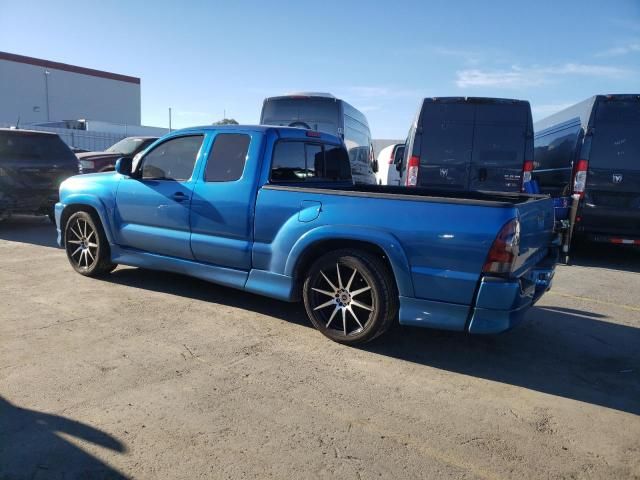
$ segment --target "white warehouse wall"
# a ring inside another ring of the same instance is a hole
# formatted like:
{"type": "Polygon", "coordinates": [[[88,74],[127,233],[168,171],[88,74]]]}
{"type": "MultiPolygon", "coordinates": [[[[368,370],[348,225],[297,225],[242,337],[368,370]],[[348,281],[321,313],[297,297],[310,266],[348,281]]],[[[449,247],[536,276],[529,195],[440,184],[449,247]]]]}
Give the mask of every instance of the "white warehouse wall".
{"type": "Polygon", "coordinates": [[[141,113],[140,79],[102,72],[4,53],[0,51],[0,122],[10,122],[15,124],[20,117],[20,124],[51,121],[89,119],[140,126],[141,113]],[[49,118],[47,118],[47,84],[48,82],[49,118]],[[9,60],[5,57],[16,57],[19,61],[9,60]],[[40,62],[39,66],[26,62],[30,61],[40,62]],[[45,71],[49,72],[45,80],[45,71]]]}

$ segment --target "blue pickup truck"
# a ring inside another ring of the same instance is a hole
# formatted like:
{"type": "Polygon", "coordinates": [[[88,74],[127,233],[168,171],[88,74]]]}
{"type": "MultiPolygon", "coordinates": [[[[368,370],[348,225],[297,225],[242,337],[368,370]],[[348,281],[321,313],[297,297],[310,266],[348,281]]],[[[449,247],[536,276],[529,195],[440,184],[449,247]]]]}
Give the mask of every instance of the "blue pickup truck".
{"type": "Polygon", "coordinates": [[[347,344],[365,343],[383,333],[393,323],[480,333],[499,333],[519,323],[525,311],[550,287],[557,255],[553,202],[547,197],[514,193],[430,191],[426,189],[352,184],[348,155],[339,137],[297,128],[257,126],[215,127],[182,129],[159,139],[134,158],[120,158],[114,172],[74,176],[63,182],[55,211],[59,245],[65,249],[72,267],[81,275],[92,276],[109,273],[119,264],[176,272],[285,301],[303,301],[312,324],[330,339],[347,344]]]}

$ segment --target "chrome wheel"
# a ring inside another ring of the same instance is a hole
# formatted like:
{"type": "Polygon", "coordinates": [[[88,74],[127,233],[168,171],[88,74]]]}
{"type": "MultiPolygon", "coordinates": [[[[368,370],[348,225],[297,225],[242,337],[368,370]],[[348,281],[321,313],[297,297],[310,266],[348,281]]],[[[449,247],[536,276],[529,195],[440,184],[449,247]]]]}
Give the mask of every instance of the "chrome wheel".
{"type": "Polygon", "coordinates": [[[310,306],[326,330],[332,330],[345,336],[357,335],[363,331],[373,316],[375,308],[372,288],[365,276],[354,267],[342,264],[338,262],[333,269],[321,269],[310,289],[314,292],[310,297],[310,306]]]}
{"type": "Polygon", "coordinates": [[[69,259],[80,269],[88,270],[95,264],[98,258],[98,236],[94,228],[86,219],[80,218],[75,218],[67,227],[65,244],[69,259]]]}

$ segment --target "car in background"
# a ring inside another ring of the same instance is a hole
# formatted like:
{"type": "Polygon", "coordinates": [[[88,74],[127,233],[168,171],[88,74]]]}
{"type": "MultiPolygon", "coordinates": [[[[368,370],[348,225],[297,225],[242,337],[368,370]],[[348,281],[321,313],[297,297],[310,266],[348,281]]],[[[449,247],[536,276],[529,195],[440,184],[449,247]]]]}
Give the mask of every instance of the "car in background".
{"type": "Polygon", "coordinates": [[[78,173],[78,165],[76,157],[58,135],[53,133],[15,129],[0,129],[0,219],[6,218],[15,213],[26,214],[47,214],[53,220],[54,205],[58,200],[59,185],[66,179],[78,173]]]}
{"type": "Polygon", "coordinates": [[[381,150],[377,157],[378,171],[376,174],[377,181],[379,185],[401,185],[401,165],[405,150],[405,144],[394,144],[386,147],[381,150]]]}
{"type": "Polygon", "coordinates": [[[329,93],[303,92],[282,96],[265,98],[259,123],[263,125],[286,126],[297,127],[331,134],[340,137],[344,142],[349,154],[353,179],[356,184],[376,184],[377,163],[374,157],[371,135],[367,119],[364,114],[345,101],[337,98],[329,93]]]}
{"type": "Polygon", "coordinates": [[[535,128],[534,168],[532,178],[540,192],[557,197],[577,194],[580,198],[574,224],[574,234],[592,241],[620,244],[640,245],[640,94],[618,94],[614,95],[596,95],[537,122],[535,128]]]}
{"type": "Polygon", "coordinates": [[[117,159],[123,157],[133,157],[159,138],[150,136],[136,136],[134,137],[128,137],[121,140],[110,147],[103,152],[92,152],[78,153],[77,156],[80,166],[80,173],[94,173],[114,170],[117,159]]]}
{"type": "Polygon", "coordinates": [[[403,166],[406,186],[463,191],[485,191],[522,192],[533,167],[533,128],[530,104],[526,101],[500,98],[460,97],[440,97],[436,98],[425,98],[421,103],[407,139],[407,164],[403,166]]]}

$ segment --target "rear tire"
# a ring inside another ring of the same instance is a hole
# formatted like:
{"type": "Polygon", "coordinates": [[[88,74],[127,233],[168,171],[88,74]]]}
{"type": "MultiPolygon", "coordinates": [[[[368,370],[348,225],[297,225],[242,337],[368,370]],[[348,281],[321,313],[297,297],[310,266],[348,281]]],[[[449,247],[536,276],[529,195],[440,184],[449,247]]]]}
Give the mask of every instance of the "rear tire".
{"type": "Polygon", "coordinates": [[[303,296],[306,312],[313,325],[328,338],[339,343],[350,345],[362,344],[372,340],[386,331],[395,319],[398,311],[398,297],[393,276],[384,263],[377,257],[366,252],[353,249],[345,249],[327,253],[316,261],[308,271],[303,287],[303,296]]]}
{"type": "Polygon", "coordinates": [[[100,221],[95,215],[85,211],[78,211],[70,216],[66,223],[64,230],[65,248],[69,262],[75,271],[85,276],[93,277],[105,274],[116,268],[116,264],[111,263],[109,245],[100,221]]]}

